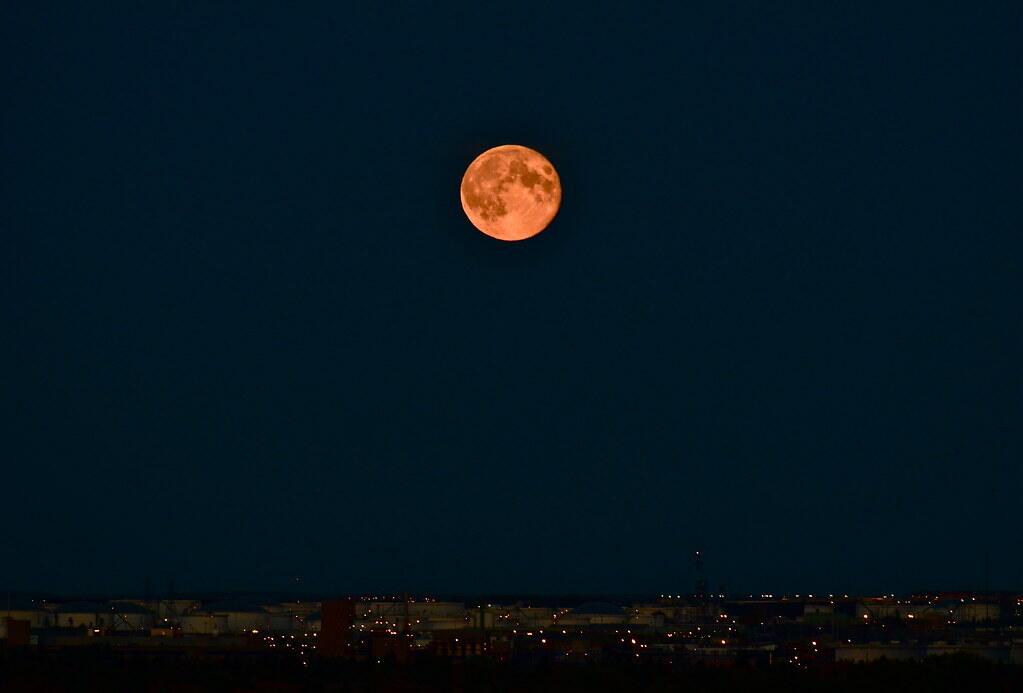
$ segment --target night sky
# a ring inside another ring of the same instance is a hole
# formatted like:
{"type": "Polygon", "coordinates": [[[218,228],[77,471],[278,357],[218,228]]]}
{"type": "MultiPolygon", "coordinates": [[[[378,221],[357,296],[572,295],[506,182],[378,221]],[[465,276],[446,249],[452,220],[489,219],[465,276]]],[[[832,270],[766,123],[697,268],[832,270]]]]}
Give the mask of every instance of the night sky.
{"type": "Polygon", "coordinates": [[[0,587],[72,592],[162,589],[171,578],[179,591],[217,589],[475,592],[691,592],[691,551],[702,548],[711,585],[736,590],[900,591],[921,588],[984,588],[987,554],[992,588],[1023,586],[1018,510],[1023,492],[1021,27],[1020,3],[712,3],[464,4],[419,2],[391,12],[389,3],[282,4],[269,11],[249,3],[18,3],[2,7],[2,307],[0,587]],[[550,157],[564,182],[564,203],[552,226],[531,241],[502,244],[474,230],[459,207],[460,176],[477,153],[503,143],[525,143],[550,157]]]}

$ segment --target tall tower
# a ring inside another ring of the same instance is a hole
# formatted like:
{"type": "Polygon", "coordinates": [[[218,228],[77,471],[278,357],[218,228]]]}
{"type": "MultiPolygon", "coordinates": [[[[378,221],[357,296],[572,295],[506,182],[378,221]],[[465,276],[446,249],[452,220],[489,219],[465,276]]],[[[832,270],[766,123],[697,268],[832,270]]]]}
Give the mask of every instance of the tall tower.
{"type": "Polygon", "coordinates": [[[694,596],[701,604],[706,603],[708,596],[708,591],[707,580],[704,571],[703,557],[701,551],[697,550],[693,556],[693,562],[695,577],[695,589],[694,596]]]}

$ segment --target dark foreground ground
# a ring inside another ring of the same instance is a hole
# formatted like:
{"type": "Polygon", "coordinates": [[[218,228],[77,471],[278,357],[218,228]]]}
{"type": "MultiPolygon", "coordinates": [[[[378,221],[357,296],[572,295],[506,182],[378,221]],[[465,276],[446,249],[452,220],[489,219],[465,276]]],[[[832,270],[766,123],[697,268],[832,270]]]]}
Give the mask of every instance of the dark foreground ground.
{"type": "Polygon", "coordinates": [[[189,658],[165,659],[132,659],[96,653],[50,653],[4,656],[0,660],[0,691],[495,691],[743,691],[756,690],[817,691],[1023,691],[1023,668],[966,657],[938,657],[919,662],[882,662],[824,667],[813,669],[733,667],[615,663],[567,664],[505,664],[489,661],[421,661],[402,666],[364,662],[311,662],[307,665],[290,658],[200,660],[189,658]]]}
{"type": "Polygon", "coordinates": [[[39,652],[30,654],[0,655],[0,690],[5,691],[303,691],[495,691],[743,691],[747,690],[830,691],[1023,691],[1023,669],[965,657],[932,658],[922,662],[880,662],[867,665],[832,666],[809,670],[778,668],[711,668],[699,665],[668,665],[610,662],[586,664],[538,664],[432,660],[400,666],[362,662],[310,662],[307,666],[293,659],[268,657],[201,660],[191,658],[141,659],[94,652],[39,652]]]}

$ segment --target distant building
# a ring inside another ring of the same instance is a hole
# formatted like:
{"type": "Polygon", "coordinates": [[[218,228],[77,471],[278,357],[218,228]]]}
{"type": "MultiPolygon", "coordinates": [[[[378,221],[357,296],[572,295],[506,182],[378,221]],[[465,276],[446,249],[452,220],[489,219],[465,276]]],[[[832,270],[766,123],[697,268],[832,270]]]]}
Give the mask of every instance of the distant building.
{"type": "Polygon", "coordinates": [[[202,608],[201,612],[210,616],[217,625],[219,632],[230,634],[253,633],[259,633],[271,630],[271,617],[267,610],[261,605],[243,601],[225,601],[207,605],[202,608]]]}
{"type": "Polygon", "coordinates": [[[878,621],[891,620],[925,622],[958,622],[977,623],[995,621],[1001,618],[1001,607],[998,603],[978,602],[974,599],[940,600],[935,599],[928,601],[889,599],[872,599],[859,602],[856,608],[856,618],[866,621],[878,621]]]}
{"type": "Polygon", "coordinates": [[[570,626],[609,625],[625,624],[628,620],[627,614],[623,608],[606,602],[587,602],[580,605],[558,619],[559,625],[570,626]]]}
{"type": "Polygon", "coordinates": [[[145,608],[129,602],[70,602],[55,606],[54,612],[54,625],[63,628],[83,628],[94,631],[113,632],[135,632],[148,631],[154,624],[153,614],[145,608]]]}
{"type": "Polygon", "coordinates": [[[321,627],[319,631],[319,655],[327,657],[335,657],[344,656],[350,653],[352,644],[354,616],[354,603],[350,600],[329,600],[322,602],[320,619],[321,627]]]}
{"type": "Polygon", "coordinates": [[[41,628],[50,625],[53,621],[51,613],[45,609],[42,603],[33,600],[21,599],[11,599],[6,608],[0,608],[0,625],[3,618],[9,617],[16,620],[29,621],[29,628],[41,628]]]}
{"type": "Polygon", "coordinates": [[[464,602],[439,602],[431,600],[417,601],[411,600],[407,602],[401,601],[354,602],[356,626],[361,630],[372,630],[385,629],[400,630],[404,628],[406,617],[411,628],[422,631],[461,629],[467,626],[467,612],[464,602]]]}
{"type": "Polygon", "coordinates": [[[877,642],[858,644],[840,644],[835,647],[835,662],[862,662],[867,663],[882,660],[919,660],[931,656],[958,655],[970,655],[981,658],[1004,663],[1021,661],[1020,648],[1004,642],[984,643],[974,642],[952,643],[938,641],[933,643],[877,642]]]}
{"type": "Polygon", "coordinates": [[[554,608],[525,606],[520,603],[511,606],[495,608],[499,613],[497,621],[498,626],[522,629],[537,629],[551,627],[561,615],[567,611],[556,612],[554,608]]]}
{"type": "Polygon", "coordinates": [[[228,620],[227,614],[217,614],[201,612],[196,612],[179,617],[178,621],[182,634],[197,635],[225,635],[229,633],[228,620]]]}

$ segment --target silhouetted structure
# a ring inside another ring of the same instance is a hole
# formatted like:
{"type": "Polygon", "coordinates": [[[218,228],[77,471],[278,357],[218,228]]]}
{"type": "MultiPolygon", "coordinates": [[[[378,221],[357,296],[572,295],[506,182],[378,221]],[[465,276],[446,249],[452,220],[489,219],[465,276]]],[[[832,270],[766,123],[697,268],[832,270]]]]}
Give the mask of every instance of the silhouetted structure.
{"type": "Polygon", "coordinates": [[[343,600],[327,600],[322,602],[321,615],[322,623],[318,646],[319,656],[328,657],[338,657],[349,653],[351,647],[352,629],[354,621],[354,603],[348,599],[343,600]]]}
{"type": "Polygon", "coordinates": [[[30,621],[25,619],[16,619],[8,617],[5,619],[6,629],[6,638],[5,642],[7,647],[11,648],[28,646],[30,639],[30,621]]]}

